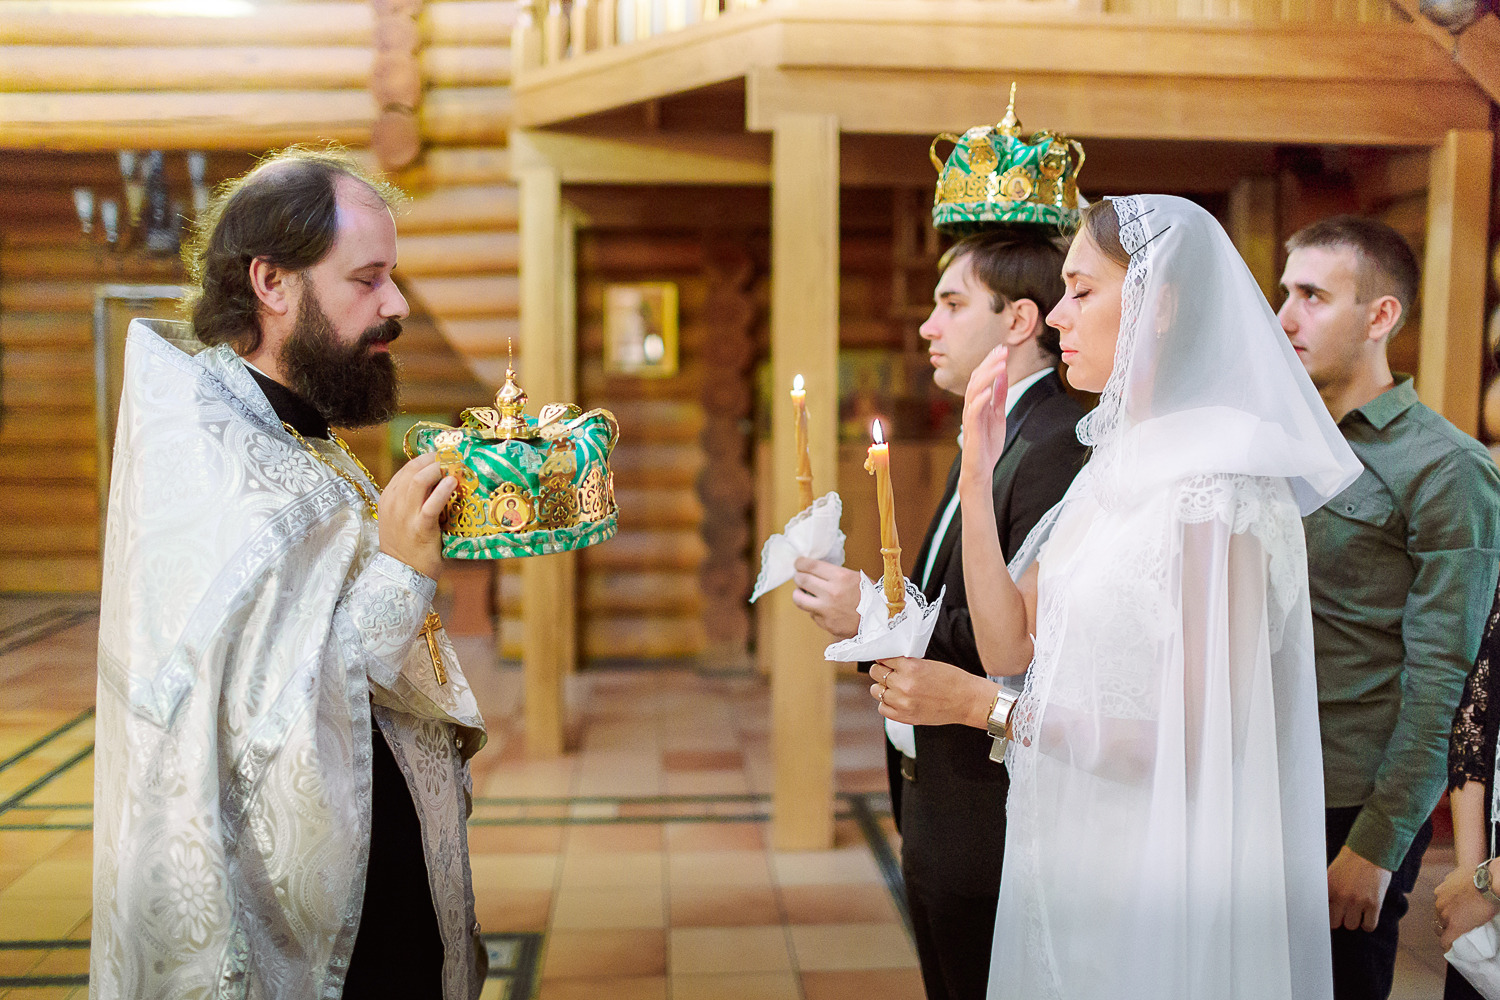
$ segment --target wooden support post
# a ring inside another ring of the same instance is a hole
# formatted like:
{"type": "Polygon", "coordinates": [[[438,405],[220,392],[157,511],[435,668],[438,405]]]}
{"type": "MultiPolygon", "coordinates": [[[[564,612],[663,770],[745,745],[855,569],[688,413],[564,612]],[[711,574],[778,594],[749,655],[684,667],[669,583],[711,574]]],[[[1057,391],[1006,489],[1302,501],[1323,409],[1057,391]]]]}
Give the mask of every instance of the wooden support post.
{"type": "Polygon", "coordinates": [[[1483,308],[1486,288],[1487,236],[1493,139],[1491,132],[1451,130],[1431,152],[1427,212],[1427,233],[1423,274],[1418,392],[1423,401],[1470,435],[1478,434],[1484,325],[1483,308]]]}
{"type": "MultiPolygon", "coordinates": [[[[839,323],[839,235],[840,148],[837,118],[813,114],[784,114],[773,129],[771,348],[774,392],[771,475],[773,521],[779,528],[798,510],[792,406],[786,394],[796,373],[804,376],[807,392],[811,461],[818,495],[836,488],[837,448],[837,362],[839,323]]],[[[774,765],[773,842],[778,850],[826,849],[833,845],[834,668],[821,654],[831,639],[792,603],[790,586],[769,596],[775,603],[770,617],[772,662],[772,724],[774,765]]]]}
{"type": "Polygon", "coordinates": [[[1228,210],[1228,232],[1232,240],[1267,299],[1274,303],[1279,282],[1277,231],[1277,179],[1271,176],[1250,176],[1240,179],[1230,190],[1228,210]]]}
{"type": "MultiPolygon", "coordinates": [[[[528,156],[524,159],[517,153],[516,162],[522,243],[520,265],[520,335],[521,379],[534,407],[555,401],[572,401],[576,395],[576,346],[563,313],[574,304],[562,300],[562,290],[572,286],[567,274],[572,262],[566,258],[560,175],[547,161],[528,156]]],[[[577,656],[576,553],[564,553],[524,559],[521,568],[524,635],[522,656],[525,691],[524,719],[528,754],[538,757],[555,756],[564,751],[565,681],[577,656]]]]}

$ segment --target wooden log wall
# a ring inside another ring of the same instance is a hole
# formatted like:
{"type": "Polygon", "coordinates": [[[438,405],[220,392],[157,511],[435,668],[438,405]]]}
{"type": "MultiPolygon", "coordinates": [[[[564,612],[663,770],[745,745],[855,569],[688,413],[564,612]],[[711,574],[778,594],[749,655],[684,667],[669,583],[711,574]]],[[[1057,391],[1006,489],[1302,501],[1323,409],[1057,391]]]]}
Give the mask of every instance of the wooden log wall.
{"type": "MultiPolygon", "coordinates": [[[[763,534],[756,526],[757,453],[754,442],[755,373],[768,348],[769,197],[765,189],[579,188],[565,192],[586,223],[578,237],[580,403],[611,408],[620,418],[623,436],[614,461],[622,527],[615,539],[581,555],[581,649],[585,658],[708,657],[713,663],[745,663],[755,627],[747,601],[763,534]],[[613,281],[673,280],[680,287],[681,367],[673,379],[608,377],[603,371],[602,286],[613,281]]],[[[894,313],[893,194],[887,190],[846,191],[842,212],[842,342],[847,346],[897,348],[915,340],[915,323],[894,313]]],[[[521,649],[519,576],[504,571],[501,585],[502,651],[514,657],[521,649]]],[[[906,277],[915,299],[929,298],[935,274],[906,277]]],[[[879,533],[871,505],[868,531],[879,533]]]]}
{"type": "MultiPolygon", "coordinates": [[[[93,329],[95,290],[99,284],[176,284],[185,280],[178,258],[113,252],[96,241],[85,240],[72,207],[71,187],[92,185],[98,198],[120,195],[115,155],[0,151],[0,327],[0,591],[87,592],[99,586],[99,543],[93,329]]],[[[416,314],[408,322],[393,352],[403,365],[403,406],[410,411],[454,414],[487,394],[428,316],[416,314]]],[[[351,440],[379,476],[390,468],[383,427],[350,433],[351,440]]],[[[249,169],[251,157],[230,153],[209,157],[209,181],[214,182],[249,169]]],[[[181,155],[168,156],[168,177],[174,193],[187,194],[189,182],[181,155]]]]}

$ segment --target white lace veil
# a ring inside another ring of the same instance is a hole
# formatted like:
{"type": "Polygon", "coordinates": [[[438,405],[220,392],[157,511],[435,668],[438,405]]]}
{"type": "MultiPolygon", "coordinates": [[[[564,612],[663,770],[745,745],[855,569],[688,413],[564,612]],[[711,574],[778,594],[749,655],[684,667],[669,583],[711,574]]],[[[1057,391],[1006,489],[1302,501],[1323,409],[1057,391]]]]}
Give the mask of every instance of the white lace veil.
{"type": "Polygon", "coordinates": [[[1112,199],[1120,224],[1120,242],[1131,257],[1122,295],[1122,319],[1114,367],[1097,407],[1079,423],[1079,439],[1096,450],[1095,482],[1118,498],[1190,475],[1226,473],[1288,478],[1304,516],[1346,488],[1362,470],[1310,381],[1260,289],[1223,229],[1206,210],[1185,199],[1165,196],[1132,196],[1112,199]]]}
{"type": "Polygon", "coordinates": [[[1034,531],[1011,566],[1017,576],[1041,552],[1035,654],[1015,716],[1006,853],[992,969],[990,1000],[1325,1000],[1331,995],[1322,812],[1322,774],[1305,550],[1300,518],[1344,489],[1362,470],[1307,377],[1252,276],[1217,222],[1192,202],[1162,195],[1114,199],[1129,260],[1114,367],[1097,408],[1079,424],[1079,437],[1094,453],[1065,498],[1034,531]]]}

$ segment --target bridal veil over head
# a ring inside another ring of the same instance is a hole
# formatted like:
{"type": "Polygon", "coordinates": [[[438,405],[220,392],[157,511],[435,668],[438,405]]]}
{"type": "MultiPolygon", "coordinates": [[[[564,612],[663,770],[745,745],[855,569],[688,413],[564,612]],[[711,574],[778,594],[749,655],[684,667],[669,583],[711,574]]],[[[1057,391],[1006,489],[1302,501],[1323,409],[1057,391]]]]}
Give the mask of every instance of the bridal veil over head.
{"type": "Polygon", "coordinates": [[[1039,559],[1037,635],[1008,760],[1013,783],[989,996],[1033,1000],[1325,1000],[1331,996],[1320,747],[1305,551],[1300,518],[1345,488],[1361,472],[1244,263],[1217,222],[1191,201],[1141,195],[1113,201],[1129,257],[1114,367],[1097,408],[1079,425],[1079,438],[1094,448],[1089,464],[1017,556],[1013,573],[1039,559]]]}

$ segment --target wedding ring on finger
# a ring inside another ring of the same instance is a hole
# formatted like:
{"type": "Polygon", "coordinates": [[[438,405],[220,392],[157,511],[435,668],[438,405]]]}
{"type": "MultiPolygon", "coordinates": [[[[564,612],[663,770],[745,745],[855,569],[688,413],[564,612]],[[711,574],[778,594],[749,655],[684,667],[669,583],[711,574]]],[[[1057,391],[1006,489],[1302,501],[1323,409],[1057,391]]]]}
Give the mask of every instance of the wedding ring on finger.
{"type": "Polygon", "coordinates": [[[880,691],[878,697],[878,701],[883,704],[885,694],[887,689],[883,682],[880,685],[880,691]]]}

